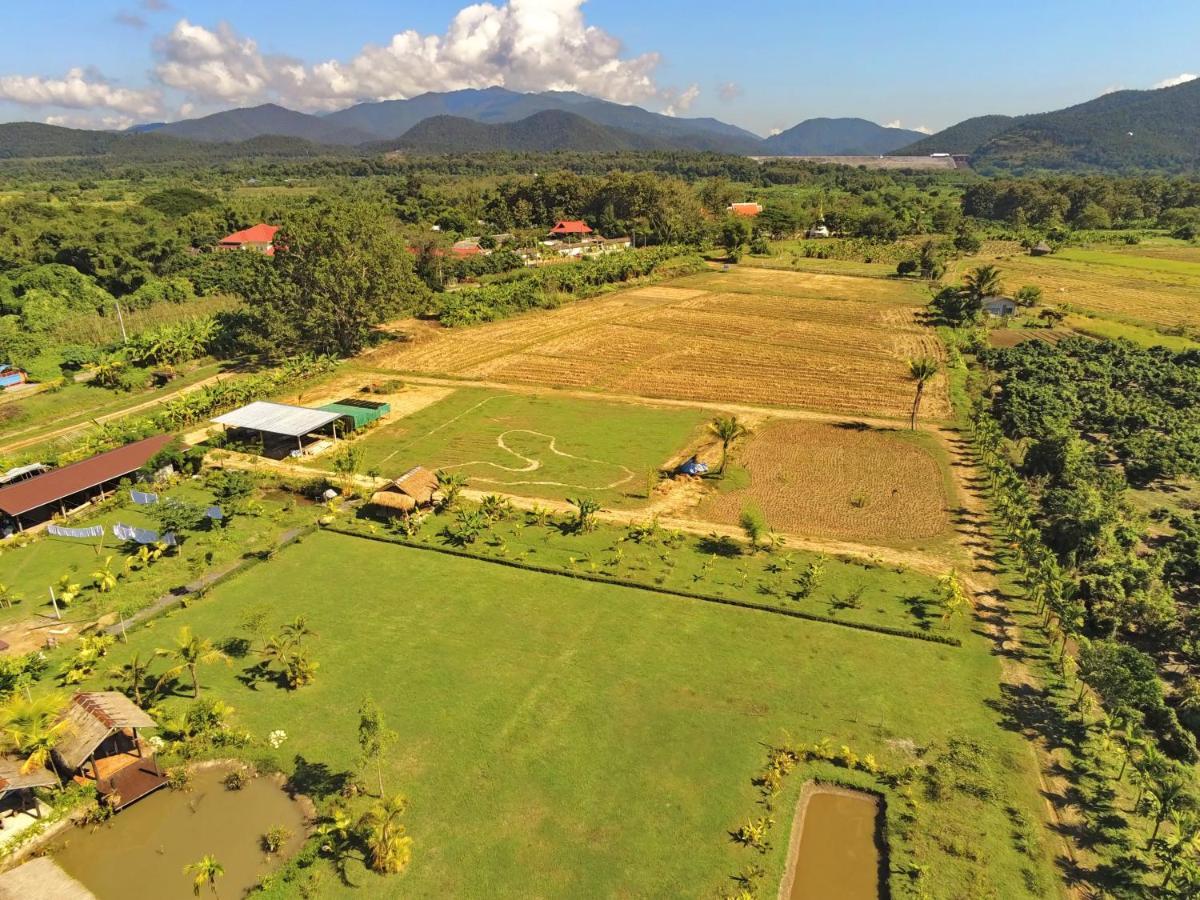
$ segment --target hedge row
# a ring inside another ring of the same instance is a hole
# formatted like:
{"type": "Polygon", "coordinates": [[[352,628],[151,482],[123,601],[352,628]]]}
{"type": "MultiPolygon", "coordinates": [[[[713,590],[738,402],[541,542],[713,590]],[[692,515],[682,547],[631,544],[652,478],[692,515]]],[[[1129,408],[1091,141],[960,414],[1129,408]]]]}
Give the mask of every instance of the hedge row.
{"type": "Polygon", "coordinates": [[[557,307],[563,293],[579,298],[593,296],[606,286],[648,276],[675,277],[704,270],[705,262],[694,251],[679,247],[665,246],[612,254],[599,258],[523,271],[506,280],[486,285],[436,295],[433,313],[444,326],[451,327],[481,323],[502,319],[527,310],[557,307]]]}
{"type": "Polygon", "coordinates": [[[961,647],[961,641],[954,637],[928,633],[912,629],[848,621],[805,611],[795,610],[647,584],[633,580],[573,571],[494,557],[461,549],[413,542],[399,537],[365,533],[336,525],[325,525],[324,530],[348,536],[408,547],[461,558],[487,562],[526,571],[630,588],[664,595],[725,605],[886,635],[957,647],[961,647]]]}

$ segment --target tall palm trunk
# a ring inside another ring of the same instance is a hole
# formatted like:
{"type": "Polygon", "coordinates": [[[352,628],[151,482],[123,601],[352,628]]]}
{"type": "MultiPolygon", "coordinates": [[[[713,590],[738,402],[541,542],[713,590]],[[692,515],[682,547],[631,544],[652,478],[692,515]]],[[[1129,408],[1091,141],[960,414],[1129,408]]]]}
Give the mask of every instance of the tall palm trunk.
{"type": "Polygon", "coordinates": [[[920,406],[923,396],[925,385],[924,381],[919,381],[916,387],[915,396],[911,416],[910,429],[915,431],[916,423],[920,406]]]}

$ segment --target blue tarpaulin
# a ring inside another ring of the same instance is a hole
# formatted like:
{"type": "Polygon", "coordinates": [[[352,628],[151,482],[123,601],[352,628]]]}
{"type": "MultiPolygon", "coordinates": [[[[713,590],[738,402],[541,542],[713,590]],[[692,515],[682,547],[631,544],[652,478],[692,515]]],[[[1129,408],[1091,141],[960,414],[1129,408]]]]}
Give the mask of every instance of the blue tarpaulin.
{"type": "Polygon", "coordinates": [[[690,476],[697,476],[709,473],[709,466],[705,463],[701,462],[694,456],[678,467],[677,473],[690,476]]]}

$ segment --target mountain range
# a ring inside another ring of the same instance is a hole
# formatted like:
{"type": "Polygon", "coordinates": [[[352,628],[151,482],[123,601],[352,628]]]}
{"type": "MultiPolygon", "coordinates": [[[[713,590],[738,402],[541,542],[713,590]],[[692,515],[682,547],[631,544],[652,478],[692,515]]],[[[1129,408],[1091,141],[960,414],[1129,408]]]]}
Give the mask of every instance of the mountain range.
{"type": "Polygon", "coordinates": [[[936,152],[968,154],[973,167],[983,170],[1033,171],[1040,170],[1077,170],[1122,171],[1149,169],[1179,172],[1200,169],[1200,79],[1174,86],[1150,90],[1121,90],[1062,110],[1015,117],[996,115],[975,117],[894,151],[898,155],[923,155],[936,152]]]}
{"type": "Polygon", "coordinates": [[[140,125],[121,133],[78,130],[33,123],[0,124],[0,158],[110,155],[132,160],[233,158],[238,155],[304,156],[381,153],[655,151],[707,152],[760,156],[824,156],[965,154],[973,166],[984,171],[1066,170],[1125,171],[1143,169],[1177,172],[1200,169],[1200,84],[1200,80],[1157,90],[1114,92],[1064,110],[1021,116],[988,115],[971,118],[931,136],[853,118],[813,118],[766,139],[715,119],[676,117],[563,91],[522,94],[499,87],[424,94],[409,99],[362,103],[324,116],[297,112],[272,104],[229,110],[190,120],[140,125]]]}

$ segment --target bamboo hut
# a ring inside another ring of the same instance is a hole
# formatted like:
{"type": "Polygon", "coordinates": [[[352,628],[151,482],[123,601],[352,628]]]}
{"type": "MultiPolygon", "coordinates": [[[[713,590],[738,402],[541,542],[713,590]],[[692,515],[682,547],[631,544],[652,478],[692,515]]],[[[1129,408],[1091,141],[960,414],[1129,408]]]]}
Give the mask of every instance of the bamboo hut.
{"type": "Polygon", "coordinates": [[[370,504],[390,514],[408,515],[420,508],[428,507],[436,501],[439,487],[437,477],[432,471],[417,465],[372,495],[370,504]]]}

